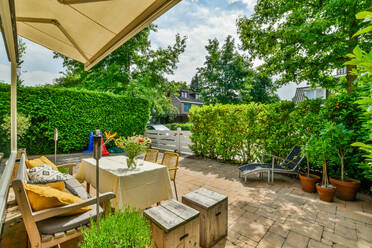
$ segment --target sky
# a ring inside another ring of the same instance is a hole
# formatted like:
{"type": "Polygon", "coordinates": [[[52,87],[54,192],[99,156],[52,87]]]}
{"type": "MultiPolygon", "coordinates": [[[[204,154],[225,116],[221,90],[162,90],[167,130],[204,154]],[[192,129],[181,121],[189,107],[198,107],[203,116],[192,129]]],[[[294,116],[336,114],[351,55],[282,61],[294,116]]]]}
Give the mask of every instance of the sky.
{"type": "MultiPolygon", "coordinates": [[[[191,79],[195,73],[196,68],[202,66],[205,58],[206,52],[205,47],[210,39],[216,38],[222,43],[229,34],[239,43],[236,26],[236,19],[242,16],[248,16],[253,13],[256,0],[183,0],[178,4],[154,22],[158,27],[158,32],[151,34],[150,38],[154,47],[167,47],[170,43],[173,44],[177,33],[187,37],[186,47],[185,51],[179,58],[178,68],[173,75],[169,75],[168,79],[190,83],[191,79]]],[[[26,42],[26,55],[25,53],[21,77],[24,81],[24,85],[30,86],[41,85],[52,82],[61,75],[59,74],[64,70],[61,59],[54,59],[52,51],[38,45],[27,40],[23,40],[26,42]]],[[[10,82],[10,65],[7,58],[2,39],[0,39],[0,81],[10,82]]],[[[290,84],[281,88],[277,92],[281,99],[292,99],[295,93],[295,88],[300,86],[290,84]]],[[[254,61],[254,66],[260,65],[260,61],[254,61]]]]}

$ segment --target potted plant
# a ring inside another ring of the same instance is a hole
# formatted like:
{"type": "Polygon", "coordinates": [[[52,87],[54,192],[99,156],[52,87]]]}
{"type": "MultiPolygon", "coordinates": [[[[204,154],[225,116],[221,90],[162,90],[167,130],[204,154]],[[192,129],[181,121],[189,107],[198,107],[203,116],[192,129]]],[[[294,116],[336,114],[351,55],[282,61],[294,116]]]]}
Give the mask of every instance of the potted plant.
{"type": "Polygon", "coordinates": [[[330,180],[332,184],[336,187],[336,195],[339,199],[344,200],[350,201],[354,200],[357,193],[360,187],[360,183],[358,180],[347,178],[346,179],[344,175],[345,167],[345,157],[348,152],[352,150],[351,147],[353,132],[354,131],[346,129],[343,124],[340,124],[331,126],[332,136],[332,140],[333,146],[337,149],[337,153],[341,167],[340,169],[341,173],[340,178],[331,178],[330,180]]]}
{"type": "Polygon", "coordinates": [[[310,173],[310,164],[309,160],[310,156],[310,151],[309,146],[310,145],[306,144],[302,147],[302,154],[305,158],[306,156],[307,163],[307,167],[306,174],[302,173],[299,174],[299,176],[302,188],[305,192],[312,193],[314,193],[316,190],[316,186],[315,188],[316,183],[320,180],[320,177],[316,175],[310,173]]]}
{"type": "Polygon", "coordinates": [[[128,168],[135,168],[137,165],[137,156],[146,152],[147,149],[149,144],[151,143],[151,139],[143,137],[144,136],[138,135],[137,136],[127,137],[128,138],[123,137],[119,137],[119,138],[115,140],[116,145],[119,147],[124,149],[128,156],[126,163],[128,168]]]}
{"type": "Polygon", "coordinates": [[[150,225],[141,212],[127,207],[123,212],[118,211],[113,214],[102,219],[100,219],[99,226],[99,231],[97,230],[95,221],[92,218],[90,228],[82,229],[83,241],[79,243],[80,248],[112,247],[130,248],[137,247],[145,248],[147,247],[151,247],[152,243],[151,229],[150,225]]]}
{"type": "Polygon", "coordinates": [[[290,117],[292,118],[299,137],[299,141],[298,141],[301,145],[301,150],[302,156],[306,158],[307,164],[306,173],[299,174],[299,176],[302,188],[305,192],[314,193],[316,190],[315,185],[320,179],[320,177],[316,175],[310,173],[310,151],[308,145],[308,141],[311,135],[317,135],[319,132],[319,123],[321,120],[319,117],[319,113],[322,103],[322,99],[310,99],[299,103],[295,110],[291,113],[290,117]]]}
{"type": "Polygon", "coordinates": [[[314,159],[318,161],[318,166],[321,162],[322,166],[322,179],[321,184],[317,183],[316,188],[320,199],[324,201],[329,202],[333,201],[334,196],[335,192],[335,187],[329,183],[327,169],[327,162],[335,153],[335,149],[333,145],[331,137],[332,135],[332,130],[331,128],[332,124],[326,123],[324,129],[320,131],[319,136],[312,136],[308,142],[308,146],[309,152],[314,159]]]}

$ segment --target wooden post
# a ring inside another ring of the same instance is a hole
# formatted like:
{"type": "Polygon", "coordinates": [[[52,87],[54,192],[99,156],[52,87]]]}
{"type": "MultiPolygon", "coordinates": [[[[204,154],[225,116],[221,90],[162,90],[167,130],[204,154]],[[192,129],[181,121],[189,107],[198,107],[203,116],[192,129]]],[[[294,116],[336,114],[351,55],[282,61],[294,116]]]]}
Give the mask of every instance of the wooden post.
{"type": "Polygon", "coordinates": [[[11,102],[10,107],[11,107],[10,111],[11,115],[11,151],[17,151],[17,74],[16,72],[17,66],[16,62],[11,62],[11,102]]]}
{"type": "Polygon", "coordinates": [[[181,128],[177,128],[176,139],[176,148],[178,153],[181,153],[181,128]]]}

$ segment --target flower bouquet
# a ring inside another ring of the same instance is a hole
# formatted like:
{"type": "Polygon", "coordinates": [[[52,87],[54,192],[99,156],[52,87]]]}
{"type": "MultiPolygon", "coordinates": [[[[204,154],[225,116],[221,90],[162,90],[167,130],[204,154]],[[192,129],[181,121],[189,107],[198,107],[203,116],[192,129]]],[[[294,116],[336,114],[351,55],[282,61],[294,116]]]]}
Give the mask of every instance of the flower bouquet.
{"type": "Polygon", "coordinates": [[[115,140],[116,145],[119,147],[124,149],[128,156],[127,160],[127,164],[128,168],[134,168],[137,166],[136,157],[140,154],[141,154],[145,153],[147,149],[149,144],[151,143],[151,139],[143,137],[144,136],[138,135],[136,136],[129,137],[125,138],[126,137],[120,137],[115,140]]]}

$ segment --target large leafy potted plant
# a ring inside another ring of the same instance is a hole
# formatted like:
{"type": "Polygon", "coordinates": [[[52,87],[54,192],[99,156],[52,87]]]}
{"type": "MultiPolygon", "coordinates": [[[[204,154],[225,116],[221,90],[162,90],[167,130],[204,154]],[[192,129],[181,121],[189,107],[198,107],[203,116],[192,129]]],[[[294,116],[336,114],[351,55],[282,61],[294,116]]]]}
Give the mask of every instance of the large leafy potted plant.
{"type": "Polygon", "coordinates": [[[308,145],[308,151],[312,158],[316,161],[319,166],[321,162],[322,172],[322,179],[321,184],[317,183],[316,188],[320,199],[329,202],[333,201],[334,196],[335,192],[335,187],[329,183],[327,169],[327,161],[331,159],[335,155],[336,151],[335,147],[333,146],[332,137],[332,124],[328,123],[325,123],[324,127],[317,136],[313,135],[309,140],[308,145]]]}
{"type": "Polygon", "coordinates": [[[315,188],[316,183],[320,180],[320,177],[316,175],[310,173],[310,155],[311,149],[309,146],[309,144],[304,144],[306,145],[302,146],[302,150],[301,151],[303,156],[306,158],[307,162],[306,174],[302,173],[299,174],[299,176],[302,188],[305,192],[312,193],[314,193],[316,190],[316,186],[315,188]]]}
{"type": "Polygon", "coordinates": [[[301,145],[301,150],[302,154],[306,159],[306,173],[300,173],[299,176],[302,188],[306,192],[311,193],[315,193],[315,185],[320,179],[320,177],[316,175],[310,173],[310,151],[308,145],[308,141],[310,136],[319,134],[319,120],[320,122],[319,114],[322,102],[322,99],[311,99],[299,103],[295,110],[291,113],[290,118],[292,119],[297,132],[297,136],[300,137],[299,142],[301,145]]]}
{"type": "Polygon", "coordinates": [[[330,132],[332,133],[331,137],[331,141],[333,145],[337,150],[338,160],[340,163],[340,169],[341,173],[340,178],[331,178],[330,180],[332,184],[336,187],[336,195],[339,199],[344,200],[351,201],[355,199],[356,194],[360,187],[360,181],[353,179],[349,178],[345,178],[344,174],[345,168],[345,157],[348,152],[352,151],[351,146],[353,131],[346,129],[342,123],[337,125],[332,125],[330,128],[330,132]]]}

